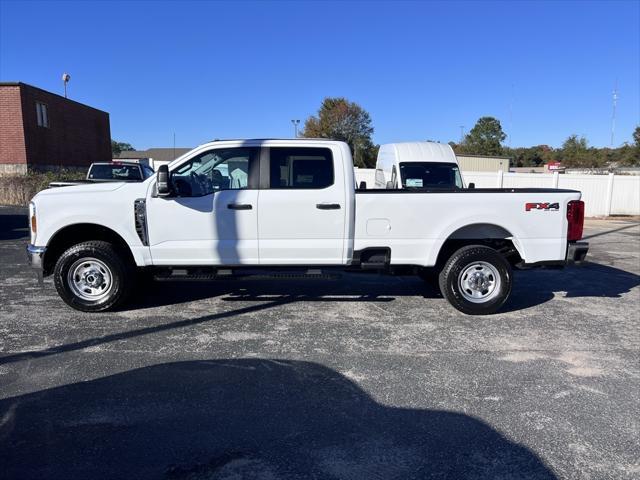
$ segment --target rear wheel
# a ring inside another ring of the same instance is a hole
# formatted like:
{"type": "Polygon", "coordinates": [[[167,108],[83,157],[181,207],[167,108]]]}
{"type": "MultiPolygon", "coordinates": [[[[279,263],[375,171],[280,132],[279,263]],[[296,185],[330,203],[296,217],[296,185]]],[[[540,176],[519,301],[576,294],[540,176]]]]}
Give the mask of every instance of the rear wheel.
{"type": "Polygon", "coordinates": [[[489,247],[478,245],[470,245],[457,250],[447,261],[439,276],[439,284],[442,295],[457,309],[464,313],[474,315],[481,315],[494,313],[499,310],[509,297],[512,285],[512,273],[510,264],[500,253],[489,247]]]}
{"type": "Polygon", "coordinates": [[[61,255],[56,264],[54,271],[54,283],[60,296],[67,304],[75,309],[86,312],[92,312],[103,311],[115,308],[125,300],[130,289],[130,283],[134,275],[133,266],[124,260],[111,243],[101,241],[89,241],[72,246],[61,255]]]}

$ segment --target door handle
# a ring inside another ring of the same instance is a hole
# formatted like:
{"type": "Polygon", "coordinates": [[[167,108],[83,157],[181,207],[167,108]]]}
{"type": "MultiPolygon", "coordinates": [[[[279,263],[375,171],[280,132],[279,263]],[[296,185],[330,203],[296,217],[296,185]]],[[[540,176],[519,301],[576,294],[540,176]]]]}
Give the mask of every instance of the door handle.
{"type": "Polygon", "coordinates": [[[237,204],[231,203],[227,205],[228,210],[229,209],[236,210],[251,210],[253,205],[249,204],[237,204]]]}
{"type": "Polygon", "coordinates": [[[341,208],[339,204],[333,203],[320,203],[315,205],[317,209],[326,210],[334,210],[339,209],[341,208]]]}

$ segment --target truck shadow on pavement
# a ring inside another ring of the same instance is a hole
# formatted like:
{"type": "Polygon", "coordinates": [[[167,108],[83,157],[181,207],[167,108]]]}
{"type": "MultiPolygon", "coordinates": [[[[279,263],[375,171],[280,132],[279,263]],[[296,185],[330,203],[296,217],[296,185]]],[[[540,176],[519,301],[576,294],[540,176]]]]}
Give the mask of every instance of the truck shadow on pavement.
{"type": "MultiPolygon", "coordinates": [[[[84,479],[121,478],[181,480],[192,479],[290,479],[453,478],[457,479],[480,478],[556,479],[555,475],[532,450],[511,441],[484,422],[464,414],[446,411],[389,407],[376,402],[363,389],[338,372],[314,362],[260,359],[230,359],[222,360],[176,362],[150,366],[84,382],[0,400],[0,461],[5,479],[84,479]]],[[[429,392],[423,392],[428,403],[429,392]]]]}
{"type": "Polygon", "coordinates": [[[140,288],[138,294],[122,308],[128,310],[163,306],[216,297],[226,301],[267,301],[274,298],[295,297],[297,301],[332,302],[393,302],[397,296],[423,296],[429,298],[442,297],[436,288],[413,277],[390,277],[386,275],[345,273],[338,279],[325,280],[311,279],[256,279],[252,277],[223,279],[203,282],[173,282],[165,281],[153,283],[140,288]]]}
{"type": "Polygon", "coordinates": [[[4,214],[0,216],[1,221],[0,224],[0,241],[8,240],[29,239],[29,233],[28,216],[20,214],[4,214]]]}
{"type": "Polygon", "coordinates": [[[587,262],[583,265],[576,267],[570,267],[563,270],[554,270],[536,269],[514,273],[514,287],[509,300],[505,305],[503,312],[519,310],[533,307],[544,303],[554,298],[557,292],[566,298],[597,297],[619,298],[624,294],[629,292],[640,284],[640,275],[602,264],[587,262]]]}
{"type": "MultiPolygon", "coordinates": [[[[298,301],[327,302],[393,302],[397,297],[414,296],[430,299],[442,299],[437,284],[422,281],[417,277],[392,277],[384,275],[353,273],[345,273],[340,280],[270,280],[236,279],[220,280],[203,283],[169,282],[159,282],[142,289],[139,296],[122,308],[130,310],[170,305],[208,298],[218,297],[224,301],[267,301],[285,296],[293,296],[298,301]]],[[[509,300],[501,310],[502,313],[535,307],[551,300],[559,293],[567,298],[590,297],[601,297],[618,298],[640,284],[640,276],[630,272],[602,264],[588,262],[582,266],[556,270],[534,269],[526,271],[514,270],[514,286],[509,300]]]]}
{"type": "MultiPolygon", "coordinates": [[[[239,316],[298,302],[393,302],[396,296],[404,295],[431,298],[441,297],[435,287],[413,277],[393,278],[391,282],[384,275],[372,280],[363,275],[355,275],[350,279],[336,282],[315,280],[298,282],[291,281],[281,282],[259,280],[223,281],[200,283],[174,283],[164,282],[146,287],[151,290],[138,296],[134,302],[124,308],[129,310],[172,305],[203,299],[217,297],[226,302],[248,302],[238,308],[225,310],[221,312],[124,331],[39,350],[19,352],[0,357],[0,365],[8,364],[30,359],[50,356],[122,340],[239,316]]],[[[505,313],[537,306],[554,298],[554,292],[566,292],[566,297],[608,297],[617,298],[640,284],[640,276],[615,268],[597,264],[589,264],[577,270],[515,272],[518,277],[510,299],[499,313],[505,313]]],[[[463,315],[452,308],[453,315],[463,315]]]]}

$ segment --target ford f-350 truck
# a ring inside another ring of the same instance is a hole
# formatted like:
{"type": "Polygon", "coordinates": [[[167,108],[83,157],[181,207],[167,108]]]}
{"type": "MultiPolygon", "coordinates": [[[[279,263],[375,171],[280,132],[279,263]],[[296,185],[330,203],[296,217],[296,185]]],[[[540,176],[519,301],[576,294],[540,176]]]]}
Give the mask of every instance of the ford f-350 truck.
{"type": "Polygon", "coordinates": [[[113,182],[45,190],[37,194],[30,204],[31,241],[27,248],[30,263],[43,275],[53,275],[57,292],[68,305],[82,311],[105,311],[123,303],[142,269],[162,278],[211,279],[228,272],[240,274],[250,269],[317,271],[327,269],[357,270],[419,275],[425,279],[436,278],[443,296],[457,309],[470,315],[495,313],[511,295],[512,267],[559,266],[584,260],[589,244],[581,242],[584,208],[579,191],[554,189],[467,189],[453,188],[356,189],[351,153],[345,142],[318,139],[221,141],[206,143],[159,169],[156,174],[140,183],[113,182]]]}

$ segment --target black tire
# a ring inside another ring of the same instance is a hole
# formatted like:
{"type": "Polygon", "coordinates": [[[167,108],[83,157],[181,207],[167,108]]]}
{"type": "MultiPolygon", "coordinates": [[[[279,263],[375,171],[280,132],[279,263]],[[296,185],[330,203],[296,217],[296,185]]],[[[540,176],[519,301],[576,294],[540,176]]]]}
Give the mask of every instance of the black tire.
{"type": "Polygon", "coordinates": [[[439,276],[439,286],[442,294],[454,308],[466,314],[473,315],[485,315],[497,312],[507,300],[511,292],[512,284],[512,271],[510,265],[503,255],[491,248],[479,245],[470,245],[459,249],[447,260],[439,276]],[[474,287],[464,289],[464,281],[477,271],[482,272],[480,278],[484,282],[474,287]],[[481,296],[473,301],[467,299],[474,294],[481,296]],[[493,287],[484,285],[491,285],[493,276],[493,287]],[[485,275],[488,270],[490,275],[485,275]],[[486,295],[486,299],[481,298],[486,295]],[[464,276],[460,275],[464,272],[464,276]]]}
{"type": "Polygon", "coordinates": [[[66,250],[57,261],[54,271],[54,283],[59,295],[68,305],[77,310],[85,312],[96,312],[114,309],[125,301],[131,287],[131,283],[135,276],[134,268],[112,244],[104,241],[87,241],[73,246],[66,250]],[[74,275],[73,272],[83,272],[87,274],[89,279],[95,282],[96,295],[89,295],[94,289],[89,285],[85,289],[78,287],[78,279],[83,276],[79,274],[74,275]],[[102,285],[97,284],[103,279],[102,285]]]}

